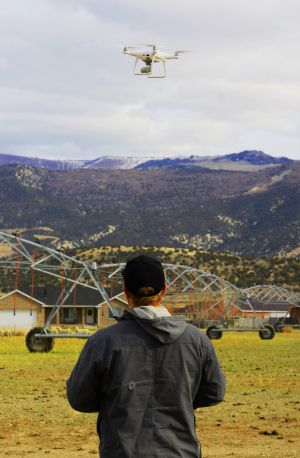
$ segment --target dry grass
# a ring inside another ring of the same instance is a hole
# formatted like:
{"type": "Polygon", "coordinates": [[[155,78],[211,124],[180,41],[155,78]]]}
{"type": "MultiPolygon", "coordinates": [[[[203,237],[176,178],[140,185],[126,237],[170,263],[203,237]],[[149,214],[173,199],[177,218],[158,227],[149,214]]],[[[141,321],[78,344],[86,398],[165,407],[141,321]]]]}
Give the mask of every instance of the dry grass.
{"type": "Polygon", "coordinates": [[[56,242],[60,240],[58,237],[49,235],[34,234],[34,238],[42,241],[43,240],[48,240],[46,239],[52,240],[56,242]]]}
{"type": "Polygon", "coordinates": [[[0,258],[2,257],[6,257],[11,255],[12,251],[11,247],[7,245],[0,245],[0,258]]]}
{"type": "Polygon", "coordinates": [[[197,412],[197,430],[202,443],[205,458],[225,457],[229,456],[250,458],[259,456],[282,458],[299,456],[299,430],[300,408],[299,395],[300,381],[299,377],[300,349],[300,333],[295,331],[291,334],[277,334],[272,341],[261,341],[255,333],[243,334],[230,333],[215,343],[228,383],[226,402],[215,407],[197,412]]]}
{"type": "MultiPolygon", "coordinates": [[[[299,436],[299,398],[300,332],[294,331],[288,334],[280,333],[271,341],[261,341],[256,333],[226,333],[220,341],[213,341],[227,378],[228,386],[225,403],[212,408],[200,409],[196,412],[197,424],[197,432],[202,444],[204,458],[229,457],[244,458],[261,457],[299,457],[299,444],[296,440],[299,436]]],[[[68,406],[65,395],[65,382],[85,341],[77,340],[57,340],[53,351],[48,354],[32,354],[27,352],[24,342],[24,337],[7,337],[0,339],[0,455],[13,457],[30,456],[37,458],[43,456],[77,458],[97,455],[97,439],[95,431],[96,414],[78,414],[68,406]]]]}
{"type": "Polygon", "coordinates": [[[0,337],[4,337],[19,336],[24,336],[27,334],[28,330],[29,329],[18,329],[4,328],[0,328],[0,337]]]}

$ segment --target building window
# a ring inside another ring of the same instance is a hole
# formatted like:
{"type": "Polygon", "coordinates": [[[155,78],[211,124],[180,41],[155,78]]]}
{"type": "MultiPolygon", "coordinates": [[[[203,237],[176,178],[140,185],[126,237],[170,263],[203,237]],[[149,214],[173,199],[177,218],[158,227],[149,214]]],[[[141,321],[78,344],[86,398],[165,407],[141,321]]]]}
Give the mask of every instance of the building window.
{"type": "Polygon", "coordinates": [[[62,308],[62,318],[65,323],[73,324],[77,323],[77,312],[75,308],[62,308]]]}

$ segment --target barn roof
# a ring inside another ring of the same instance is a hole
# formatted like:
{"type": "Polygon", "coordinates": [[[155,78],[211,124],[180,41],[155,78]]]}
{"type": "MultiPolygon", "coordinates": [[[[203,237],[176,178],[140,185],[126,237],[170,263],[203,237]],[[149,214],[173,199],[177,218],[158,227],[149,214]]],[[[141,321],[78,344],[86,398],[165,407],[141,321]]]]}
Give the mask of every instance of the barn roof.
{"type": "Polygon", "coordinates": [[[32,300],[33,300],[41,305],[44,303],[37,298],[32,297],[23,291],[18,290],[20,289],[16,289],[12,291],[9,291],[11,292],[5,294],[2,296],[0,296],[0,301],[1,301],[10,296],[15,294],[16,293],[21,295],[25,297],[31,301],[32,300]]]}
{"type": "Polygon", "coordinates": [[[279,301],[275,301],[261,302],[250,298],[249,297],[248,302],[243,302],[239,304],[239,308],[244,311],[252,311],[252,307],[255,312],[286,312],[290,309],[293,304],[287,303],[289,302],[279,301]]]}
{"type": "MultiPolygon", "coordinates": [[[[96,306],[100,304],[103,300],[101,295],[99,291],[89,288],[78,285],[77,284],[76,288],[64,302],[63,305],[68,306],[96,306]]],[[[33,298],[41,302],[47,306],[52,306],[56,304],[59,298],[62,291],[60,287],[54,287],[51,286],[47,287],[35,287],[33,290],[33,298]]],[[[27,295],[31,295],[31,289],[26,290],[27,295]]]]}

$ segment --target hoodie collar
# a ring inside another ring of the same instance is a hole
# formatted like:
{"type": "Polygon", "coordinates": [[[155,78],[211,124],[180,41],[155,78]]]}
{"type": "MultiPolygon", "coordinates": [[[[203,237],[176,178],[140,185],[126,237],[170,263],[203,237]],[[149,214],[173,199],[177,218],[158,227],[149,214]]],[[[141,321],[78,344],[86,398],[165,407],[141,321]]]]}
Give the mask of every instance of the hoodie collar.
{"type": "Polygon", "coordinates": [[[169,316],[171,316],[166,307],[162,306],[141,306],[129,310],[129,313],[131,313],[140,318],[151,319],[169,316]]]}
{"type": "MultiPolygon", "coordinates": [[[[124,315],[124,319],[134,319],[137,324],[148,334],[153,338],[163,344],[168,344],[173,342],[179,338],[184,332],[186,328],[187,324],[184,320],[175,316],[171,316],[170,314],[162,316],[150,318],[148,317],[140,317],[141,312],[136,313],[136,308],[125,312],[124,315]]],[[[149,314],[150,310],[147,310],[148,315],[149,314]]],[[[165,306],[160,308],[165,309],[165,306]]],[[[150,306],[144,306],[148,308],[150,306]]]]}

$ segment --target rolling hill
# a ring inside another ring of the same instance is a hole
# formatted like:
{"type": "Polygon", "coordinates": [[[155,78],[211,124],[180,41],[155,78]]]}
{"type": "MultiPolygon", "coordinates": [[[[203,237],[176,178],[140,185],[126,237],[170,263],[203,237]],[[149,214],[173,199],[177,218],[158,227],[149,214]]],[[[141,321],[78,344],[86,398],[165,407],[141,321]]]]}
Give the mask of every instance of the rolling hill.
{"type": "Polygon", "coordinates": [[[245,255],[267,256],[296,252],[300,245],[300,163],[287,162],[253,172],[210,170],[199,168],[159,168],[122,170],[78,168],[61,171],[33,167],[29,165],[7,165],[0,167],[0,230],[25,229],[25,236],[42,238],[43,243],[73,247],[93,245],[149,245],[179,247],[224,251],[245,255]]]}

